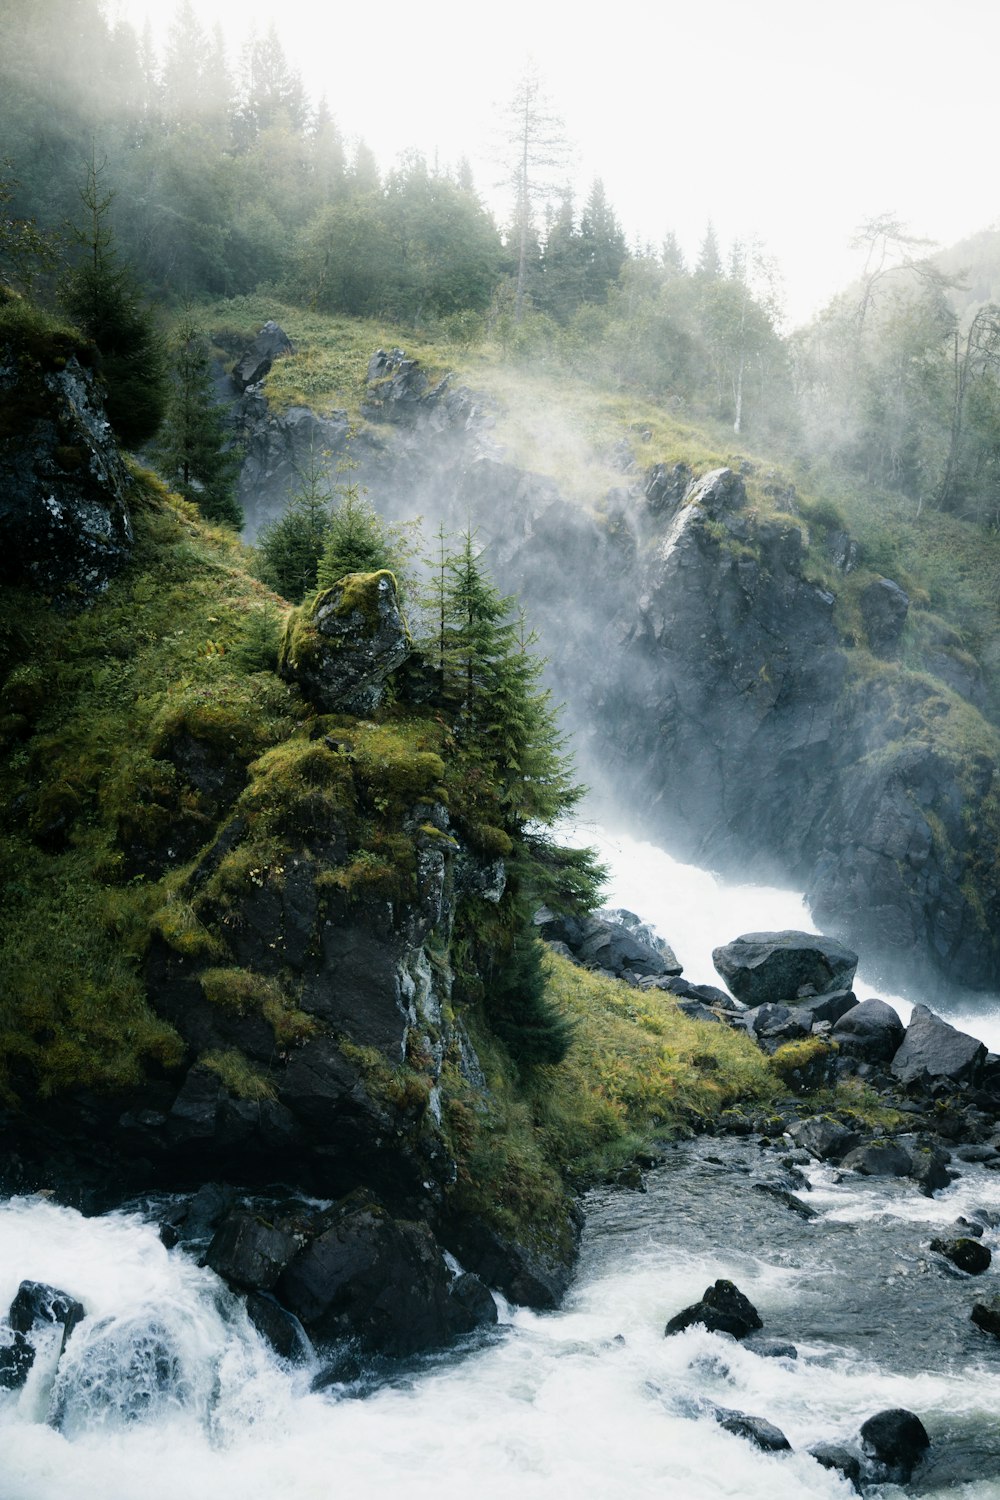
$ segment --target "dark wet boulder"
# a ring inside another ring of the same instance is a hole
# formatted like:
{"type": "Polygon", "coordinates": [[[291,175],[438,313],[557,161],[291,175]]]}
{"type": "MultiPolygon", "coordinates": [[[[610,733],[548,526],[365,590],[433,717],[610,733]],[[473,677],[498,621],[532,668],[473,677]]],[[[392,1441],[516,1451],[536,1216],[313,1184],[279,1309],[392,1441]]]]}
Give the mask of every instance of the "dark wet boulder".
{"type": "Polygon", "coordinates": [[[68,1294],[45,1284],[27,1280],[22,1281],[11,1304],[8,1317],[11,1328],[17,1332],[27,1334],[35,1327],[49,1325],[62,1325],[64,1331],[62,1343],[63,1348],[75,1328],[86,1316],[83,1305],[68,1294]]]}
{"type": "Polygon", "coordinates": [[[801,999],[795,1003],[795,1012],[799,1017],[810,1022],[813,1026],[825,1022],[833,1026],[846,1014],[856,1007],[858,1003],[854,994],[850,989],[846,989],[801,999]]]}
{"type": "Polygon", "coordinates": [[[860,1145],[859,1133],[832,1119],[821,1116],[813,1116],[789,1125],[788,1134],[797,1146],[804,1148],[817,1160],[838,1161],[860,1145]]]}
{"type": "Polygon", "coordinates": [[[478,1328],[495,1325],[498,1320],[497,1306],[492,1294],[479,1277],[469,1272],[461,1272],[449,1287],[452,1306],[452,1316],[456,1332],[471,1332],[478,1328]]]}
{"type": "Polygon", "coordinates": [[[284,678],[298,683],[309,700],[324,712],[370,713],[383,701],[389,676],[405,661],[413,648],[400,609],[394,574],[384,570],[375,573],[351,573],[290,614],[279,654],[279,671],[284,678]]]}
{"type": "Polygon", "coordinates": [[[232,371],[232,382],[241,394],[250,386],[256,384],[265,378],[277,358],[294,353],[294,347],[286,334],[274,320],[269,320],[264,325],[253,342],[243,353],[232,371]]]}
{"type": "Polygon", "coordinates": [[[930,1439],[920,1419],[910,1411],[898,1408],[885,1410],[868,1419],[860,1429],[862,1447],[867,1458],[873,1462],[876,1471],[870,1476],[878,1482],[907,1483],[930,1446],[930,1439]]]}
{"type": "Polygon", "coordinates": [[[786,1188],[772,1183],[754,1183],[754,1190],[768,1196],[798,1216],[806,1220],[810,1220],[818,1217],[818,1212],[786,1188]]]}
{"type": "Polygon", "coordinates": [[[901,1044],[891,1061],[891,1071],[900,1081],[908,1085],[925,1086],[936,1081],[958,1084],[976,1084],[981,1076],[987,1056],[987,1047],[975,1038],[954,1028],[925,1006],[915,1005],[901,1044]]]}
{"type": "Polygon", "coordinates": [[[879,999],[872,998],[862,1001],[846,1011],[834,1024],[832,1034],[842,1054],[868,1062],[888,1062],[893,1058],[903,1040],[904,1026],[898,1014],[892,1006],[879,999]]]}
{"type": "Polygon", "coordinates": [[[393,1218],[378,1200],[361,1193],[352,1195],[328,1213],[328,1227],[301,1252],[282,1275],[275,1290],[280,1302],[298,1317],[312,1338],[326,1341],[353,1339],[361,1349],[399,1358],[442,1345],[467,1328],[466,1310],[451,1298],[451,1280],[440,1248],[426,1224],[393,1218]]]}
{"type": "Polygon", "coordinates": [[[748,1005],[755,1006],[768,1002],[791,1005],[800,999],[849,989],[857,966],[858,956],[834,939],[791,930],[776,932],[748,933],[712,951],[713,963],[734,995],[748,1005]]]}
{"type": "Polygon", "coordinates": [[[791,1445],[783,1433],[775,1426],[764,1418],[749,1415],[739,1411],[716,1407],[715,1415],[718,1422],[726,1431],[747,1440],[765,1452],[791,1451],[791,1445]]]}
{"type": "Polygon", "coordinates": [[[444,1243],[463,1265],[471,1267],[485,1284],[498,1288],[511,1302],[547,1311],[558,1308],[568,1288],[578,1252],[583,1218],[576,1205],[570,1202],[564,1222],[559,1226],[553,1247],[547,1251],[526,1245],[501,1233],[491,1224],[476,1216],[464,1216],[441,1230],[444,1243]]]}
{"type": "Polygon", "coordinates": [[[977,1238],[969,1236],[959,1236],[950,1238],[936,1238],[931,1240],[930,1245],[931,1250],[942,1255],[959,1269],[973,1275],[981,1274],[989,1269],[992,1258],[990,1250],[977,1238]]]}
{"type": "Polygon", "coordinates": [[[878,1139],[860,1146],[846,1154],[841,1163],[844,1168],[869,1176],[894,1176],[901,1177],[911,1175],[912,1159],[907,1150],[896,1141],[889,1139],[878,1139]]]}
{"type": "Polygon", "coordinates": [[[232,1286],[249,1291],[268,1291],[274,1287],[283,1271],[300,1249],[300,1239],[269,1224],[250,1212],[238,1210],[227,1215],[217,1230],[208,1248],[205,1261],[212,1269],[232,1286]]]}
{"type": "Polygon", "coordinates": [[[872,652],[879,657],[891,657],[897,653],[908,611],[909,597],[900,586],[891,580],[883,577],[875,580],[862,591],[859,601],[862,619],[872,652]]]}
{"type": "Polygon", "coordinates": [[[928,1197],[948,1186],[952,1179],[952,1175],[947,1165],[950,1160],[950,1154],[946,1149],[938,1144],[925,1144],[918,1142],[907,1146],[911,1164],[909,1175],[917,1184],[921,1192],[928,1197]]]}
{"type": "Polygon", "coordinates": [[[35,1349],[23,1332],[14,1331],[11,1343],[0,1345],[0,1390],[20,1390],[26,1382],[35,1358],[35,1349]]]}
{"type": "Polygon", "coordinates": [[[818,1443],[807,1451],[822,1467],[838,1472],[856,1488],[860,1491],[861,1471],[861,1463],[858,1455],[845,1446],[833,1443],[818,1443]]]}
{"type": "Polygon", "coordinates": [[[971,1321],[983,1331],[1000,1339],[1000,1294],[994,1294],[982,1301],[974,1304],[970,1313],[971,1321]]]}
{"type": "Polygon", "coordinates": [[[298,1319],[281,1306],[274,1297],[264,1292],[251,1292],[246,1299],[247,1314],[259,1334],[282,1359],[296,1363],[304,1360],[309,1356],[310,1347],[307,1337],[298,1319]]]}
{"type": "Polygon", "coordinates": [[[680,1332],[696,1324],[701,1324],[710,1332],[725,1332],[740,1340],[764,1326],[759,1314],[747,1297],[729,1280],[719,1279],[705,1291],[701,1300],[687,1307],[668,1321],[665,1328],[665,1337],[680,1332]]]}

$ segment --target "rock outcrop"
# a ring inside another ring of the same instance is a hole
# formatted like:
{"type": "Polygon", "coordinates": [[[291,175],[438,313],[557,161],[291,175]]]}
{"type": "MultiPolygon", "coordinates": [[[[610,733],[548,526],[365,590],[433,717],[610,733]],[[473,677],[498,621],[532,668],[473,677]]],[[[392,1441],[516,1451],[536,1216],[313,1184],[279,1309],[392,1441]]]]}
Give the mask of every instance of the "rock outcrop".
{"type": "Polygon", "coordinates": [[[411,642],[399,608],[395,579],[391,573],[384,571],[372,574],[349,574],[289,617],[278,663],[281,674],[299,683],[310,700],[324,712],[370,713],[382,703],[389,678],[411,653],[411,642]]]}
{"type": "Polygon", "coordinates": [[[101,593],[132,552],[133,536],[128,504],[129,476],[105,415],[100,387],[68,336],[50,335],[25,347],[12,341],[0,350],[0,584],[27,585],[66,603],[85,603],[101,593]]]}

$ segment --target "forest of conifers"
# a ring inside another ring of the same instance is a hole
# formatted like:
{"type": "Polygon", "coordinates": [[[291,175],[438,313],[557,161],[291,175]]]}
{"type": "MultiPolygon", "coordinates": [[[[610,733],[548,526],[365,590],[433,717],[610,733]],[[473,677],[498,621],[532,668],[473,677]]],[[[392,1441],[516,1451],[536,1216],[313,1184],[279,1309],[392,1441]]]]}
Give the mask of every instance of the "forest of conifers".
{"type": "Polygon", "coordinates": [[[0,67],[0,270],[6,282],[46,300],[71,256],[89,169],[107,196],[116,249],[150,297],[168,309],[185,300],[267,291],[320,312],[383,318],[466,348],[487,340],[506,357],[544,363],[647,394],[679,412],[729,425],[755,443],[812,461],[822,458],[873,485],[901,490],[915,501],[995,526],[1000,518],[996,480],[1000,446],[1000,311],[963,293],[962,281],[888,213],[858,231],[858,279],[805,327],[788,334],[782,327],[777,272],[763,248],[751,239],[723,248],[709,224],[694,265],[686,264],[670,225],[669,191],[664,195],[662,245],[630,245],[599,180],[579,204],[550,165],[560,157],[537,80],[518,83],[504,121],[508,159],[496,168],[510,183],[508,219],[498,225],[480,197],[466,161],[433,165],[411,152],[384,174],[362,140],[346,142],[336,124],[336,99],[310,100],[274,29],[251,38],[238,58],[230,58],[220,33],[205,32],[190,0],[178,2],[163,46],[106,16],[99,0],[0,0],[4,44],[0,67]],[[48,271],[35,232],[57,248],[48,271]]]}

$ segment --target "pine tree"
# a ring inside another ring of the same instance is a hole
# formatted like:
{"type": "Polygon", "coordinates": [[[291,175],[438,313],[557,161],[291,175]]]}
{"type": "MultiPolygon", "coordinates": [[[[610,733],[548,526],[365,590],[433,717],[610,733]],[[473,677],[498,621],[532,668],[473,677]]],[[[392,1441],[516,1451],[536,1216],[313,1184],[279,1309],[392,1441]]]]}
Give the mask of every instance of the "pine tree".
{"type": "Polygon", "coordinates": [[[256,572],[261,579],[290,602],[299,603],[316,590],[319,564],[330,534],[333,496],[326,469],[314,452],[310,452],[309,461],[298,473],[298,485],[289,497],[280,518],[265,525],[258,535],[256,547],[256,572]]]}
{"type": "Polygon", "coordinates": [[[574,782],[549,692],[539,685],[544,663],[533,651],[537,638],[528,631],[523,615],[514,616],[514,599],[501,595],[481,565],[482,552],[476,548],[474,535],[468,530],[462,535],[459,550],[444,561],[436,658],[441,672],[443,701],[455,711],[457,731],[483,763],[506,821],[518,831],[530,823],[550,824],[567,812],[581,796],[583,789],[574,782]]]}
{"type": "Polygon", "coordinates": [[[241,529],[244,515],[235,495],[239,458],[229,446],[223,409],[215,402],[207,341],[189,318],[184,320],[173,359],[172,382],[163,429],[157,447],[157,458],[166,479],[188,500],[196,504],[207,519],[241,529]]]}
{"type": "Polygon", "coordinates": [[[403,572],[409,550],[406,532],[385,522],[378,514],[357,483],[351,482],[338,485],[339,502],[331,513],[326,540],[317,575],[318,588],[328,588],[349,573],[388,570],[398,573],[403,572]]]}
{"type": "Polygon", "coordinates": [[[164,344],[150,308],[143,303],[130,268],[119,261],[109,215],[115,192],[104,191],[101,179],[105,168],[91,158],[80,197],[85,210],[82,224],[73,233],[82,254],[76,266],[64,276],[59,295],[65,309],[84,334],[92,340],[98,352],[98,369],[106,388],[106,412],[113,431],[123,445],[133,450],[154,437],[163,418],[168,392],[167,362],[164,344]]]}

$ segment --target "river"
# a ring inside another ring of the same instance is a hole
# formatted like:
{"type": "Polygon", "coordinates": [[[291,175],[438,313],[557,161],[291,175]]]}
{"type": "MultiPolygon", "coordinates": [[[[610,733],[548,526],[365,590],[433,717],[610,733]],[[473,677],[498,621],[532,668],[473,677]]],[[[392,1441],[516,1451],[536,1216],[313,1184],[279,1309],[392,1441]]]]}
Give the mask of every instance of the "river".
{"type": "MultiPolygon", "coordinates": [[[[893,1405],[917,1411],[932,1437],[931,1458],[904,1493],[978,1500],[1000,1498],[1000,1345],[969,1323],[970,1304],[996,1285],[996,1272],[967,1279],[929,1250],[927,1241],[961,1214],[1000,1218],[1000,1175],[961,1163],[962,1177],[931,1200],[908,1183],[868,1180],[812,1165],[800,1193],[818,1213],[805,1221],[754,1184],[789,1184],[782,1145],[708,1139],[669,1147],[645,1194],[605,1189],[590,1193],[580,1270],[562,1311],[543,1315],[500,1303],[500,1327],[466,1348],[410,1364],[383,1381],[313,1389],[319,1363],[285,1366],[262,1344],[238,1300],[188,1250],[163,1248],[156,1229],[162,1203],[88,1219],[39,1195],[0,1203],[0,1307],[7,1307],[23,1277],[48,1282],[82,1300],[87,1311],[56,1370],[58,1339],[44,1340],[24,1391],[0,1394],[0,1500],[497,1500],[798,1500],[854,1493],[805,1451],[818,1441],[850,1441],[866,1417],[893,1405]],[[795,1343],[798,1358],[768,1358],[700,1328],[664,1339],[664,1323],[721,1275],[735,1280],[764,1317],[764,1332],[795,1343]],[[716,1406],[764,1417],[786,1433],[794,1452],[767,1455],[716,1424],[716,1406]]],[[[812,926],[794,893],[723,886],[651,847],[599,832],[598,848],[615,866],[609,898],[651,920],[675,947],[692,981],[716,982],[709,949],[747,930],[812,926]]],[[[1000,1233],[987,1226],[984,1242],[1000,1252],[1000,1233]]]]}

